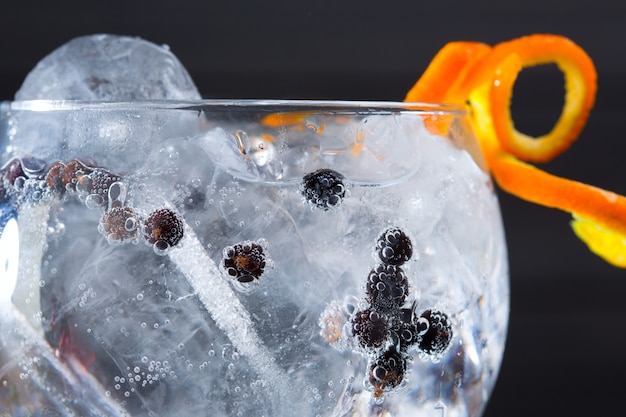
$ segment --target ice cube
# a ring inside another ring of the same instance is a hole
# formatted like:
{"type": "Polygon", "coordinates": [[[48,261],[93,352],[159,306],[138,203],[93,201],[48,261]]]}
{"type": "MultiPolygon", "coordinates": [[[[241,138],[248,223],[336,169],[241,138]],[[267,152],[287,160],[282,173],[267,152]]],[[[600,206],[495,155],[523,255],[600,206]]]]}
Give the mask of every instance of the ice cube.
{"type": "Polygon", "coordinates": [[[114,101],[155,100],[164,99],[173,100],[200,99],[199,94],[190,76],[178,59],[174,56],[166,46],[159,46],[139,38],[104,34],[100,34],[75,38],[60,47],[41,60],[29,74],[15,96],[16,100],[50,99],[55,100],[95,100],[114,101]]]}
{"type": "Polygon", "coordinates": [[[42,103],[29,100],[134,101],[141,100],[197,100],[200,95],[186,69],[167,47],[159,46],[139,38],[104,34],[99,34],[75,38],[43,58],[27,76],[16,95],[16,100],[28,100],[11,104],[11,109],[28,111],[16,111],[12,118],[6,122],[7,137],[14,155],[21,157],[30,153],[35,153],[46,161],[72,159],[85,154],[84,148],[88,146],[90,158],[115,170],[117,164],[126,162],[117,157],[107,158],[116,149],[124,148],[128,155],[138,159],[130,164],[139,163],[145,155],[140,149],[148,149],[156,130],[180,133],[193,131],[198,123],[197,117],[188,113],[156,113],[144,118],[138,115],[137,104],[107,110],[73,113],[70,119],[57,112],[64,105],[54,102],[42,103]]]}

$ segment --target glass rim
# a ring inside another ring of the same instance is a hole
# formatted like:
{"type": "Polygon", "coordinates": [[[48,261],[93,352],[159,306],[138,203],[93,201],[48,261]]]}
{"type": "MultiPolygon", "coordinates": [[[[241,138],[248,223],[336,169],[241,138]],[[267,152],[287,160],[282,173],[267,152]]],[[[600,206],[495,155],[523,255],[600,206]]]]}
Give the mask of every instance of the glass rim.
{"type": "Polygon", "coordinates": [[[0,110],[41,112],[54,111],[96,110],[136,110],[140,111],[161,110],[213,110],[217,111],[234,110],[240,110],[257,111],[261,113],[270,112],[310,111],[317,112],[335,112],[343,114],[378,114],[393,113],[444,114],[462,116],[467,114],[466,109],[457,105],[442,103],[408,102],[391,101],[339,100],[270,99],[208,99],[186,100],[140,100],[108,101],[36,99],[32,100],[0,101],[0,110]]]}

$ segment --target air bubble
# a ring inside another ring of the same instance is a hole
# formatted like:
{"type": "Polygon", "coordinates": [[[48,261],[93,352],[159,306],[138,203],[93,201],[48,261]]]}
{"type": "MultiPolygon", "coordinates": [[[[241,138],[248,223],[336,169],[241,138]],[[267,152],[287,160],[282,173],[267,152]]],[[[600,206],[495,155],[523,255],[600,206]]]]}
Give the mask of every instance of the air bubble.
{"type": "Polygon", "coordinates": [[[133,217],[126,219],[124,226],[126,231],[133,231],[137,229],[137,219],[133,217]]]}
{"type": "Polygon", "coordinates": [[[419,336],[423,336],[426,332],[428,332],[430,326],[429,322],[426,318],[422,317],[419,317],[417,321],[417,331],[419,336]]]}
{"type": "Polygon", "coordinates": [[[162,240],[157,240],[152,246],[154,253],[160,256],[165,256],[167,253],[167,251],[170,247],[170,245],[166,242],[162,240]]]}
{"type": "Polygon", "coordinates": [[[324,124],[319,125],[315,122],[308,120],[307,120],[305,125],[306,127],[307,128],[311,130],[315,133],[319,133],[323,132],[324,128],[324,124]]]}
{"type": "Polygon", "coordinates": [[[142,301],[144,298],[144,297],[143,293],[138,293],[140,294],[137,294],[136,298],[138,301],[142,301]]]}
{"type": "Polygon", "coordinates": [[[86,207],[93,210],[98,209],[103,205],[104,201],[103,197],[97,194],[90,194],[85,198],[84,202],[86,207]]]}
{"type": "Polygon", "coordinates": [[[125,184],[121,182],[117,181],[112,183],[108,189],[108,203],[109,209],[115,207],[119,207],[123,206],[126,200],[127,192],[127,188],[125,184]]]}

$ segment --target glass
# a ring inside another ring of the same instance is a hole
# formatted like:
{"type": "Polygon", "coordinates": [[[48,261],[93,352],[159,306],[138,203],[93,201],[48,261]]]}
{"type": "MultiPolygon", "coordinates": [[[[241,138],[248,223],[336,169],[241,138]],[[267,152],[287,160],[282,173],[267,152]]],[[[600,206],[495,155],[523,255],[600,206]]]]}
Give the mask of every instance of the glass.
{"type": "Polygon", "coordinates": [[[151,416],[195,415],[224,416],[318,416],[476,416],[482,413],[498,372],[506,335],[509,291],[505,241],[496,197],[463,109],[448,106],[407,103],[280,101],[198,101],[118,102],[27,101],[2,102],[0,120],[1,211],[0,220],[0,409],[12,415],[151,416]]]}

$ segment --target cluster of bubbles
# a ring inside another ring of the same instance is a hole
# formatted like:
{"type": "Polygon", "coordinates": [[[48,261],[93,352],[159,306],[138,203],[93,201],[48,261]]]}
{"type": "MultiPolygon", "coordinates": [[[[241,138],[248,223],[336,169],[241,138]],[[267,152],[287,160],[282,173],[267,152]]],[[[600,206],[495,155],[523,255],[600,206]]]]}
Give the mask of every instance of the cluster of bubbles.
{"type": "Polygon", "coordinates": [[[300,189],[303,197],[303,201],[313,207],[326,211],[338,207],[346,196],[346,187],[344,183],[344,176],[338,172],[330,169],[325,168],[306,174],[303,178],[300,189]]]}
{"type": "Polygon", "coordinates": [[[57,161],[51,164],[33,157],[13,158],[0,169],[0,201],[9,200],[13,206],[18,207],[23,204],[62,199],[75,196],[90,209],[100,209],[103,213],[98,228],[99,232],[111,243],[137,242],[141,239],[153,246],[155,252],[162,254],[169,248],[178,244],[184,235],[184,223],[179,214],[170,208],[160,208],[145,215],[126,203],[127,186],[122,175],[113,173],[105,168],[97,166],[95,162],[72,159],[68,161],[57,161]]]}
{"type": "Polygon", "coordinates": [[[417,314],[415,301],[407,306],[407,299],[410,291],[408,279],[402,267],[413,255],[413,246],[409,237],[399,227],[391,227],[384,231],[377,240],[375,248],[376,257],[379,261],[369,272],[365,286],[365,296],[358,302],[345,308],[338,302],[331,303],[322,314],[320,319],[321,335],[332,345],[341,350],[348,347],[368,358],[367,376],[365,382],[366,388],[373,392],[373,396],[376,401],[382,401],[384,393],[391,392],[404,384],[408,366],[413,359],[410,350],[414,348],[418,349],[421,357],[435,361],[440,360],[450,344],[453,334],[450,320],[445,313],[429,309],[417,314]]]}
{"type": "Polygon", "coordinates": [[[246,283],[257,282],[267,267],[273,266],[273,262],[267,257],[267,248],[268,242],[264,239],[260,239],[256,241],[246,240],[224,248],[222,261],[221,265],[227,276],[231,277],[240,283],[246,283]]]}
{"type": "Polygon", "coordinates": [[[50,190],[45,180],[46,170],[46,165],[44,161],[33,157],[26,157],[24,158],[13,158],[0,168],[0,201],[9,202],[12,206],[17,207],[23,204],[31,202],[37,202],[53,198],[54,194],[54,190],[50,190]]]}

